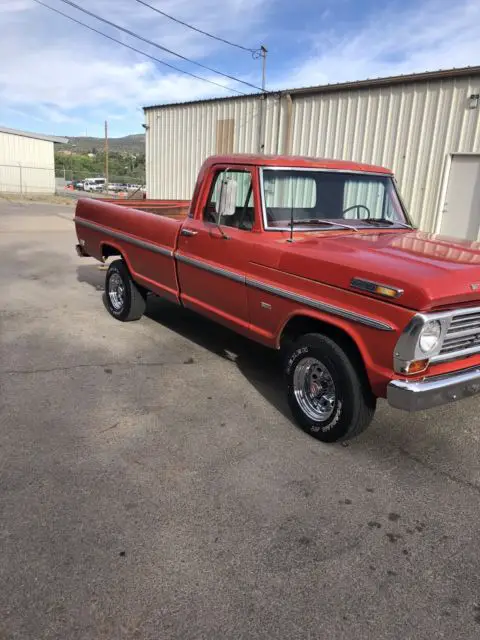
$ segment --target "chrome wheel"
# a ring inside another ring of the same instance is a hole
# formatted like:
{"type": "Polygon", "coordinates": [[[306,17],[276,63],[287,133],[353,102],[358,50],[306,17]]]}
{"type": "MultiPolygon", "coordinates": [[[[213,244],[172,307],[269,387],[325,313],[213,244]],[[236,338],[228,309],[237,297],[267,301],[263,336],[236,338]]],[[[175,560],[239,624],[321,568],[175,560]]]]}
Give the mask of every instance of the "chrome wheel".
{"type": "Polygon", "coordinates": [[[125,299],[125,286],[123,281],[121,277],[117,273],[113,273],[109,279],[108,284],[108,293],[111,304],[115,311],[120,311],[124,307],[125,299]]]}
{"type": "Polygon", "coordinates": [[[306,357],[299,361],[295,369],[293,377],[293,391],[298,404],[306,416],[317,422],[325,422],[331,417],[334,411],[336,403],[336,394],[335,385],[332,377],[326,366],[317,359],[312,357],[306,357]]]}

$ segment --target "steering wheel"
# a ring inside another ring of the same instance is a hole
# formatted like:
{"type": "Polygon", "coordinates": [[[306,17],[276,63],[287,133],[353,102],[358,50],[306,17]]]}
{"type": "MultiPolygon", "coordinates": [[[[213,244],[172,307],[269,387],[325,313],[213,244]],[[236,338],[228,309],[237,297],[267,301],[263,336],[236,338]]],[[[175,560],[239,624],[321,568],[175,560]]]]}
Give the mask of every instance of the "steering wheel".
{"type": "Polygon", "coordinates": [[[345,218],[345,213],[346,213],[354,209],[358,210],[357,211],[357,219],[360,219],[360,209],[362,209],[366,210],[367,214],[366,218],[368,219],[371,218],[371,213],[368,207],[362,204],[358,204],[351,206],[342,211],[342,217],[345,218]]]}
{"type": "MultiPolygon", "coordinates": [[[[244,229],[244,223],[246,215],[248,208],[248,204],[252,194],[252,186],[250,186],[247,195],[244,205],[239,218],[238,228],[240,229],[244,229]]],[[[249,229],[250,231],[253,226],[253,223],[252,225],[249,229]]]]}

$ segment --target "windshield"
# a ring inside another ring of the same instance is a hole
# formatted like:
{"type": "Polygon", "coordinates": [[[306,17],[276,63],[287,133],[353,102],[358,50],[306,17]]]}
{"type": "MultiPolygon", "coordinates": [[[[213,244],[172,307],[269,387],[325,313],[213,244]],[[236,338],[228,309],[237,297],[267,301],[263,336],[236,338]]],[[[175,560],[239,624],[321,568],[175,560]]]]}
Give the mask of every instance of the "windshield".
{"type": "Polygon", "coordinates": [[[262,171],[263,179],[263,191],[265,207],[265,223],[267,229],[288,229],[292,220],[297,229],[303,224],[309,229],[328,229],[328,224],[318,225],[323,220],[332,224],[333,230],[335,224],[359,227],[371,226],[400,225],[408,223],[400,202],[391,176],[316,170],[279,169],[266,169],[262,171]]]}

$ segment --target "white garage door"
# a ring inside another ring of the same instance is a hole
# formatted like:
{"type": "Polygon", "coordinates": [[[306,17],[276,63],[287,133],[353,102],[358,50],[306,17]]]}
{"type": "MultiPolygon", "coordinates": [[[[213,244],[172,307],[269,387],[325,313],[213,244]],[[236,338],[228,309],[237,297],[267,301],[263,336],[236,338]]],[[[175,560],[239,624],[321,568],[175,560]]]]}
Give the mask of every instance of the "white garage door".
{"type": "Polygon", "coordinates": [[[478,240],[480,229],[480,155],[453,155],[443,213],[440,233],[446,235],[473,240],[478,240]]]}

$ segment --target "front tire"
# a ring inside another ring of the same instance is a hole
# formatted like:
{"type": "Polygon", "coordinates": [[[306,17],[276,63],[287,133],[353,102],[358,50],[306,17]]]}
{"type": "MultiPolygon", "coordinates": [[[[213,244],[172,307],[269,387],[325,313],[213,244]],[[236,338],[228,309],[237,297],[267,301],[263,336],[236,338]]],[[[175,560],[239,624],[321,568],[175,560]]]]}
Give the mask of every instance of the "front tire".
{"type": "Polygon", "coordinates": [[[110,264],[106,274],[105,287],[105,296],[107,308],[111,315],[118,320],[126,322],[140,319],[145,311],[146,305],[146,297],[143,292],[133,280],[123,260],[116,260],[110,264]]]}
{"type": "Polygon", "coordinates": [[[329,443],[355,437],[367,428],[374,416],[376,405],[376,400],[371,391],[365,374],[360,364],[356,362],[333,340],[320,334],[308,334],[301,337],[291,348],[287,357],[285,370],[288,400],[291,410],[298,424],[308,433],[317,439],[329,443]]]}

